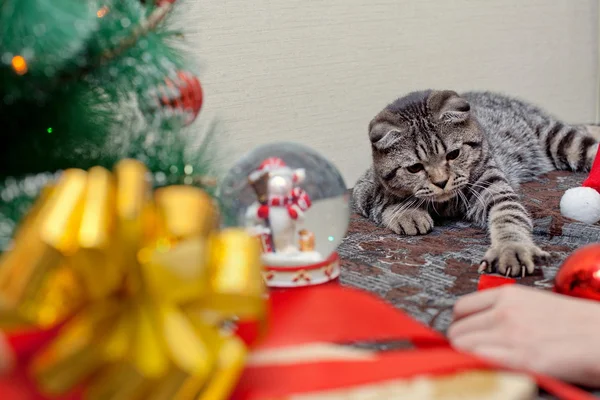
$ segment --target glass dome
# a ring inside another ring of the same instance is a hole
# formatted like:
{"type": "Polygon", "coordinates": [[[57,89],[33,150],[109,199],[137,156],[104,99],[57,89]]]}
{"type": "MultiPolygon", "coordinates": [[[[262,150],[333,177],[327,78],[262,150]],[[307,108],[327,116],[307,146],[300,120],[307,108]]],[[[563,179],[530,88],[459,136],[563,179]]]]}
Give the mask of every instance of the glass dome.
{"type": "Polygon", "coordinates": [[[336,278],[339,274],[339,263],[336,250],[347,232],[350,211],[349,194],[343,179],[336,167],[315,151],[305,146],[293,143],[274,143],[257,148],[240,159],[225,176],[220,187],[219,196],[223,212],[228,218],[227,225],[244,227],[261,242],[267,281],[271,286],[290,286],[321,283],[336,278]]]}

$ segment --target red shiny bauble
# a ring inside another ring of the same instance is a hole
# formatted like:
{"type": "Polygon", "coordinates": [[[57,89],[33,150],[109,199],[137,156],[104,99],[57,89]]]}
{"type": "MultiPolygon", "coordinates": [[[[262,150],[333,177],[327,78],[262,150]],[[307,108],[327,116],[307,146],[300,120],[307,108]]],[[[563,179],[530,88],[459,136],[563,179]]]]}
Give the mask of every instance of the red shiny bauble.
{"type": "Polygon", "coordinates": [[[199,113],[203,103],[203,92],[198,78],[187,72],[181,71],[177,73],[177,80],[166,78],[164,87],[159,88],[159,101],[162,107],[168,108],[177,113],[185,114],[185,124],[188,125],[194,121],[199,113]]]}
{"type": "Polygon", "coordinates": [[[581,248],[577,250],[566,259],[555,277],[555,281],[554,292],[572,296],[600,301],[600,243],[596,243],[581,248]]]}
{"type": "MultiPolygon", "coordinates": [[[[155,1],[149,1],[153,4],[158,7],[169,4],[174,4],[176,0],[154,0],[155,1]]],[[[146,0],[141,0],[139,1],[143,4],[145,4],[150,3],[146,0]]]]}

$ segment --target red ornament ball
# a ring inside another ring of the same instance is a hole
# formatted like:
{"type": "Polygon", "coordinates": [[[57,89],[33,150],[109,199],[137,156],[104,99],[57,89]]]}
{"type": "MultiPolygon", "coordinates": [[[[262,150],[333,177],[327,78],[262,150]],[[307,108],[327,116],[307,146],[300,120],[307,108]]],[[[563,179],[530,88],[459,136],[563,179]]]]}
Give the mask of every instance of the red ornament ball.
{"type": "MultiPolygon", "coordinates": [[[[154,5],[158,7],[163,6],[169,4],[173,4],[177,1],[175,0],[153,0],[155,1],[151,1],[149,2],[154,4],[154,5]]],[[[141,0],[139,1],[143,4],[149,3],[147,0],[141,0]]]]}
{"type": "Polygon", "coordinates": [[[575,297],[590,299],[600,301],[600,243],[595,243],[578,249],[567,258],[556,275],[554,288],[555,292],[575,297]]]}
{"type": "Polygon", "coordinates": [[[164,87],[159,88],[159,101],[162,107],[169,109],[176,113],[182,113],[185,117],[185,124],[189,125],[195,120],[201,109],[203,102],[203,92],[199,79],[190,73],[183,71],[177,72],[177,78],[174,82],[171,78],[166,78],[164,87]]]}

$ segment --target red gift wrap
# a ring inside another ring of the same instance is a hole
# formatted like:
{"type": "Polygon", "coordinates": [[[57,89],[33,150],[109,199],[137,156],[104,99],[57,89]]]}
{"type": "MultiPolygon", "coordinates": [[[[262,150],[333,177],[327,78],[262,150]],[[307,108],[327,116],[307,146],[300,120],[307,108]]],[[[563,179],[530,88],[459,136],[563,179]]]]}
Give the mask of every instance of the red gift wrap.
{"type": "MultiPolygon", "coordinates": [[[[488,369],[495,370],[503,369],[473,356],[454,350],[443,335],[419,323],[404,313],[374,296],[365,292],[336,285],[324,285],[304,288],[272,291],[270,295],[269,328],[265,338],[257,337],[258,332],[253,324],[241,324],[239,334],[248,344],[260,339],[250,356],[266,351],[318,343],[348,344],[353,342],[404,341],[412,343],[412,348],[376,353],[368,359],[354,360],[337,360],[313,362],[307,360],[286,365],[272,365],[249,362],[230,400],[264,400],[284,397],[293,394],[309,393],[405,378],[409,379],[421,375],[436,376],[447,375],[463,371],[488,369]]],[[[10,400],[40,400],[44,398],[37,394],[22,368],[18,368],[0,382],[0,398],[10,400]]],[[[32,332],[9,336],[9,342],[13,347],[18,360],[26,359],[56,333],[51,330],[43,332],[32,332]]],[[[535,375],[538,385],[561,399],[568,400],[582,400],[595,398],[586,392],[551,378],[535,375]]],[[[482,286],[513,283],[509,281],[485,278],[482,286]]],[[[60,400],[75,400],[81,397],[76,393],[60,400]]]]}

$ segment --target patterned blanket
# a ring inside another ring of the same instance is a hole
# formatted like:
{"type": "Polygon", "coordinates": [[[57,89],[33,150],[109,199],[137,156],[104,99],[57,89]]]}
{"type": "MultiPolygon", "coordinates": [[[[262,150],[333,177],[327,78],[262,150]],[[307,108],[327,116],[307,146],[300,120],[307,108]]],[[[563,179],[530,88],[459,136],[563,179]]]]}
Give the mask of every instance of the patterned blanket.
{"type": "MultiPolygon", "coordinates": [[[[459,296],[476,291],[479,277],[477,268],[490,243],[486,232],[462,221],[448,221],[441,226],[436,226],[432,233],[424,236],[402,237],[386,229],[377,226],[357,214],[352,214],[348,235],[338,249],[342,260],[341,284],[363,289],[375,293],[408,313],[425,324],[431,324],[435,329],[444,332],[450,323],[451,306],[459,296]]],[[[563,217],[559,210],[560,198],[566,189],[580,185],[586,175],[561,172],[554,172],[523,185],[520,190],[522,201],[533,217],[535,240],[541,248],[551,253],[552,259],[548,265],[538,269],[534,275],[520,279],[519,283],[547,290],[553,287],[553,279],[563,260],[574,250],[589,243],[600,241],[600,226],[577,223],[563,217]]]]}

